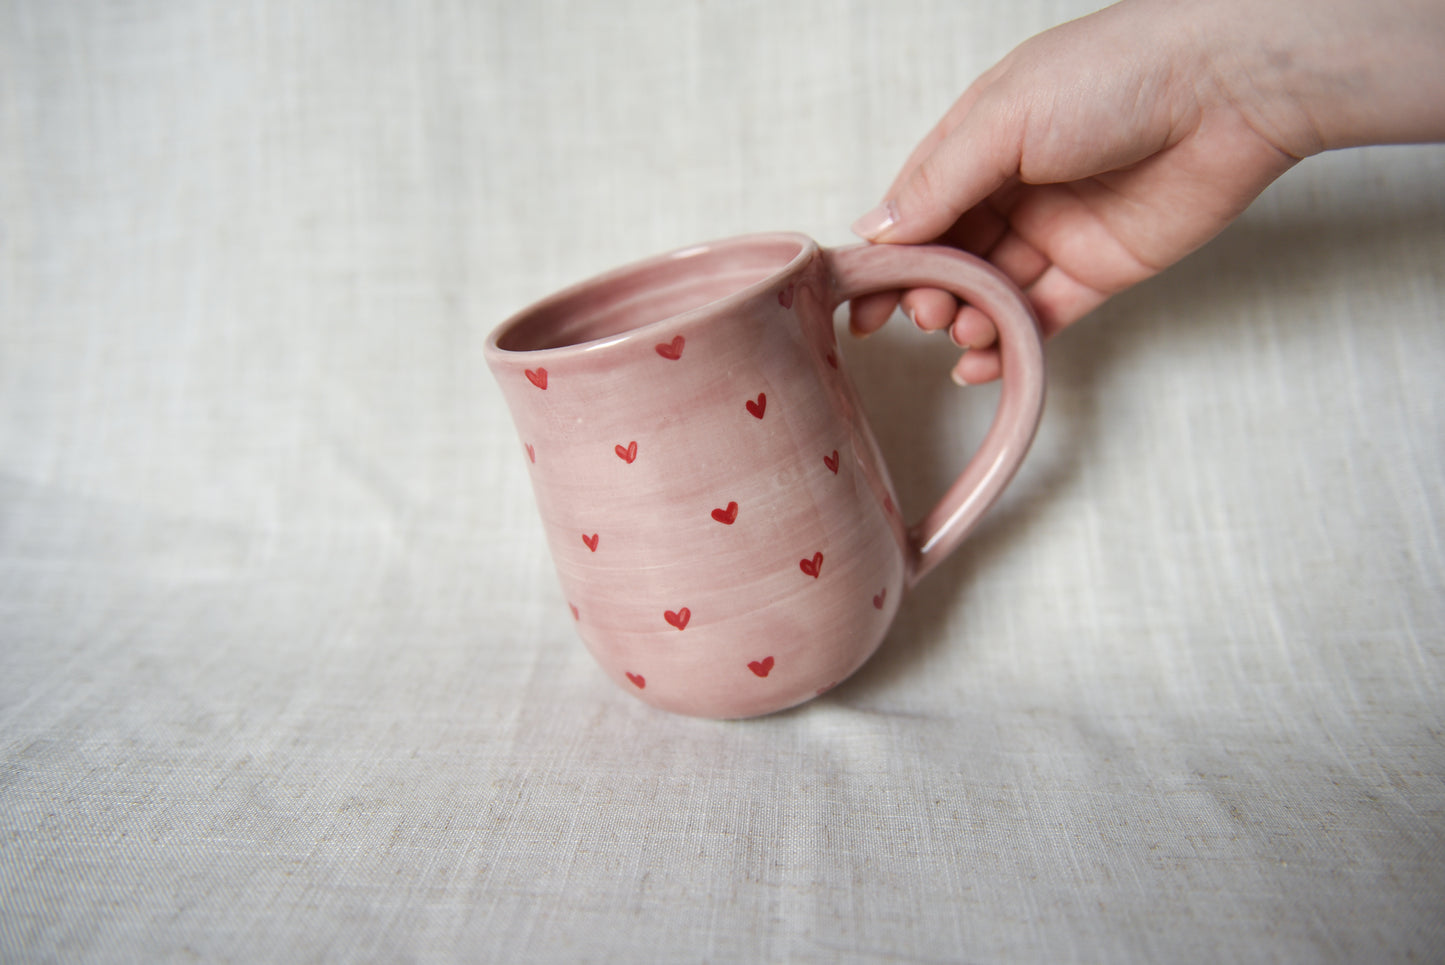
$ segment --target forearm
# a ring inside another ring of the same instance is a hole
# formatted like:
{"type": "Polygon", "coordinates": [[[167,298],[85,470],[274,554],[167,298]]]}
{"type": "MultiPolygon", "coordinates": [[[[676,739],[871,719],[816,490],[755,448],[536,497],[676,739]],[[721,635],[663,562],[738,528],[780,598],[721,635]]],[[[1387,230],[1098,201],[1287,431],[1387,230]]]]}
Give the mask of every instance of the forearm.
{"type": "Polygon", "coordinates": [[[1213,45],[1211,59],[1221,91],[1279,148],[1299,158],[1330,149],[1371,144],[1445,141],[1445,0],[1214,0],[1196,6],[1190,17],[1213,45]]]}

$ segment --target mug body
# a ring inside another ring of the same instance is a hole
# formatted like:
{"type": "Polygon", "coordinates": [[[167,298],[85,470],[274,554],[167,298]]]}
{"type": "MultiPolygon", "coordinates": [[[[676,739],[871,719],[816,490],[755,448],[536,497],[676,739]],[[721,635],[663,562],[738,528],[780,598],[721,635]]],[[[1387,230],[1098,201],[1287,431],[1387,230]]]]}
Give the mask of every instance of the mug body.
{"type": "Polygon", "coordinates": [[[620,269],[561,292],[505,321],[488,339],[486,355],[513,415],[550,549],[579,635],[602,667],[622,688],[667,711],[710,717],[747,717],[779,710],[819,695],[859,668],[882,641],[905,587],[907,538],[884,463],[841,362],[833,325],[834,297],[826,261],[815,243],[801,235],[770,233],[697,246],[620,269]]]}

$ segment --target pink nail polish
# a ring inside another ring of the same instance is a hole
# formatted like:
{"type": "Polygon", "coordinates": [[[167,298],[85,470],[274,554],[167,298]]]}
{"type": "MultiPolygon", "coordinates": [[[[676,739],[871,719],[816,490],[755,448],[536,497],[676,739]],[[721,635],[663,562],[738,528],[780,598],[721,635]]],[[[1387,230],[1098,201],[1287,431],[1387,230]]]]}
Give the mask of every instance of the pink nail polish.
{"type": "Polygon", "coordinates": [[[886,200],[877,206],[854,222],[851,229],[854,233],[868,240],[875,240],[878,236],[897,223],[898,217],[896,205],[890,200],[886,200]]]}

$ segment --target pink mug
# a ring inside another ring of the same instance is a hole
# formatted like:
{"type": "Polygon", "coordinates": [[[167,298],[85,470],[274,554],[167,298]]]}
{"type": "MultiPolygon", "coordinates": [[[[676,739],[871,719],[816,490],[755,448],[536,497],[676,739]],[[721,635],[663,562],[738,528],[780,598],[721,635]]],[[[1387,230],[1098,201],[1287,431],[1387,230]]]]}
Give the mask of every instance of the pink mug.
{"type": "Polygon", "coordinates": [[[560,292],[508,319],[489,336],[485,351],[520,433],[546,535],[577,632],[602,667],[624,689],[659,708],[690,715],[735,719],[781,710],[823,693],[856,671],[881,643],[905,591],[955,548],[1006,486],[1030,446],[1043,408],[1044,368],[1036,318],[1016,287],[987,263],[949,248],[880,245],[825,249],[801,234],[752,235],[688,248],[610,272],[560,292]],[[982,445],[940,503],[916,525],[906,527],[876,442],[838,352],[832,316],[841,303],[866,293],[917,287],[947,289],[992,317],[999,333],[1004,378],[997,413],[982,445]]]}

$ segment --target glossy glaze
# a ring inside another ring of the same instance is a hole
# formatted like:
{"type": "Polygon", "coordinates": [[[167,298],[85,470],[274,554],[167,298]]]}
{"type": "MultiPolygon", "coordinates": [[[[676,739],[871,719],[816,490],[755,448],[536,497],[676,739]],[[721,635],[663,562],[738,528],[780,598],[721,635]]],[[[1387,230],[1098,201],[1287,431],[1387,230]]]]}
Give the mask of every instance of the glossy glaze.
{"type": "Polygon", "coordinates": [[[626,691],[669,711],[711,717],[746,717],[782,709],[817,696],[855,671],[877,649],[908,586],[952,548],[1006,483],[1031,440],[1042,398],[1042,362],[1034,323],[1017,292],[990,269],[935,249],[855,248],[824,252],[804,236],[777,234],[727,240],[652,259],[568,289],[506,321],[488,340],[487,357],[513,413],[552,554],[579,633],[600,664],[626,691]],[[885,466],[838,354],[831,317],[839,302],[862,292],[924,282],[956,289],[998,316],[1004,348],[1006,390],[991,435],[942,506],[911,533],[901,519],[885,466]]]}

